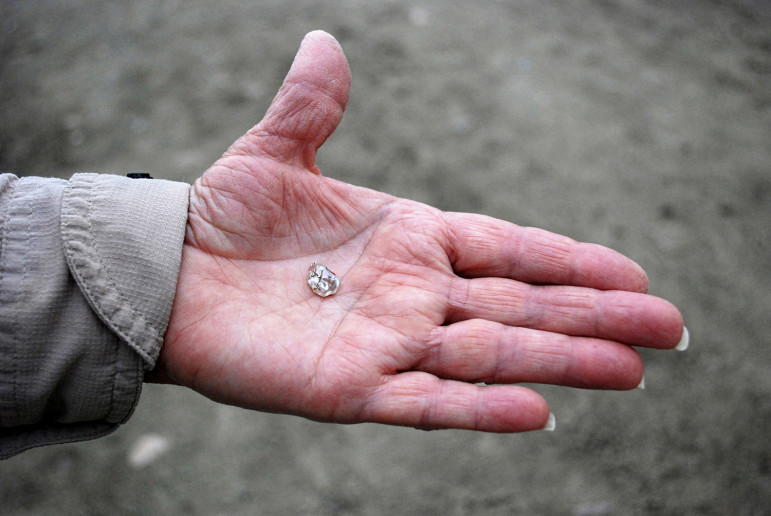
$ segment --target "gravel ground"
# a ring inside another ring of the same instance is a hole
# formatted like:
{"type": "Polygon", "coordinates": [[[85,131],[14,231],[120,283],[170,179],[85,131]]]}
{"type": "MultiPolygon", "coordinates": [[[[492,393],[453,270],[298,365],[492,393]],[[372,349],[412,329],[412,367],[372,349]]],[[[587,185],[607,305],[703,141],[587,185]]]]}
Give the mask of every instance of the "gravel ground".
{"type": "Polygon", "coordinates": [[[305,32],[322,28],[339,38],[353,70],[353,94],[342,125],[319,154],[319,166],[328,176],[457,211],[474,211],[613,247],[637,260],[650,273],[651,291],[680,307],[693,338],[687,353],[646,351],[646,390],[622,393],[534,387],[547,397],[558,420],[556,433],[489,435],[459,431],[428,432],[372,425],[338,426],[220,406],[180,387],[148,386],[132,421],[100,441],[36,449],[0,464],[0,512],[4,514],[512,514],[516,515],[771,514],[771,351],[771,259],[771,4],[764,1],[479,1],[262,1],[1,1],[0,6],[0,170],[66,177],[77,171],[147,171],[158,177],[192,182],[236,138],[260,119],[283,77],[305,32]]]}

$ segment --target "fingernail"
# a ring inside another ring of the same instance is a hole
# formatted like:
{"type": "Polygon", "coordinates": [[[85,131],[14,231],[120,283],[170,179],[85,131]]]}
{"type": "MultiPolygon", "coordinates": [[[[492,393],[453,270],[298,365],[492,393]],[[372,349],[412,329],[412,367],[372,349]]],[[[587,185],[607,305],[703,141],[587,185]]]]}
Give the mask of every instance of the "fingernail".
{"type": "Polygon", "coordinates": [[[645,388],[645,380],[644,375],[636,388],[637,389],[644,390],[645,388]]]}
{"type": "Polygon", "coordinates": [[[543,428],[542,430],[551,432],[555,430],[556,426],[556,419],[553,413],[552,414],[550,411],[548,420],[546,424],[543,428]]]}
{"type": "Polygon", "coordinates": [[[677,346],[674,349],[678,351],[685,351],[689,346],[689,334],[688,329],[684,326],[681,339],[677,346]]]}

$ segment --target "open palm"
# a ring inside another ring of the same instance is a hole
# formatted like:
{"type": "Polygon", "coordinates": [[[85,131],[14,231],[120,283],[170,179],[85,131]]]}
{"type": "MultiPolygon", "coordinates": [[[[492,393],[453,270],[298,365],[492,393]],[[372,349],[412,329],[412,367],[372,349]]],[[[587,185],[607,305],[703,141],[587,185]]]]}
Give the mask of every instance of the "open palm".
{"type": "Polygon", "coordinates": [[[550,414],[546,403],[536,392],[510,383],[539,382],[586,387],[624,389],[636,387],[642,376],[642,361],[631,345],[670,348],[677,344],[683,330],[681,315],[668,302],[644,294],[648,284],[644,272],[633,262],[609,249],[478,215],[441,212],[428,206],[325,178],[315,165],[315,152],[340,122],[350,89],[350,72],[342,51],[332,36],[316,31],[307,36],[282,87],[262,122],[237,141],[194,185],[176,297],[156,376],[194,389],[218,401],[254,409],[302,415],[317,420],[351,423],[369,421],[432,428],[456,427],[492,431],[518,431],[542,428],[550,414]],[[305,282],[311,262],[322,262],[343,279],[338,293],[325,299],[315,295],[305,282]]]}

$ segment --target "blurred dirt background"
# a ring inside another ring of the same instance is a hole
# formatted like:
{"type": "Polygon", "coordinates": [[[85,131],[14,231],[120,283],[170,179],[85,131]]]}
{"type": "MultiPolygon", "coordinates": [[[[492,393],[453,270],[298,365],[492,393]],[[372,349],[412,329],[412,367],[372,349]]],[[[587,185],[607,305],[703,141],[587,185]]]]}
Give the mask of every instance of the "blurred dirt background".
{"type": "Polygon", "coordinates": [[[520,435],[488,435],[459,431],[430,432],[373,425],[335,426],[221,406],[180,388],[148,385],[133,420],[115,433],[99,441],[34,450],[0,464],[0,514],[304,514],[723,515],[771,515],[771,315],[771,3],[764,1],[364,1],[1,1],[0,6],[0,169],[23,174],[67,177],[80,170],[120,174],[144,170],[156,177],[192,182],[238,137],[262,117],[306,31],[321,28],[338,37],[353,70],[353,94],[343,124],[318,155],[321,168],[328,176],[453,210],[474,211],[613,247],[636,259],[649,273],[652,293],[671,300],[682,310],[693,337],[686,353],[645,352],[647,389],[626,394],[535,386],[547,397],[557,418],[557,431],[520,435]]]}

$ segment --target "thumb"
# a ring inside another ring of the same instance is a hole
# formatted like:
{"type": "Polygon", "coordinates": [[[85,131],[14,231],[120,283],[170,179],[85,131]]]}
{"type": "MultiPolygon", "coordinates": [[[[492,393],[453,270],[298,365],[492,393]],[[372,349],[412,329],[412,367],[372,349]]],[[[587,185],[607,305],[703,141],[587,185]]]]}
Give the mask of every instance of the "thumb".
{"type": "Polygon", "coordinates": [[[237,144],[242,152],[257,156],[266,157],[288,164],[302,166],[320,175],[315,163],[316,151],[334,131],[340,122],[349,97],[351,78],[348,63],[340,46],[334,37],[322,31],[315,31],[306,35],[283,83],[262,121],[246,134],[237,144]]]}

